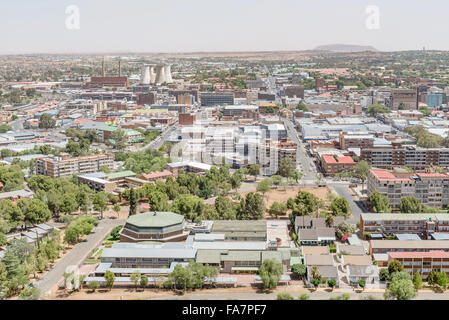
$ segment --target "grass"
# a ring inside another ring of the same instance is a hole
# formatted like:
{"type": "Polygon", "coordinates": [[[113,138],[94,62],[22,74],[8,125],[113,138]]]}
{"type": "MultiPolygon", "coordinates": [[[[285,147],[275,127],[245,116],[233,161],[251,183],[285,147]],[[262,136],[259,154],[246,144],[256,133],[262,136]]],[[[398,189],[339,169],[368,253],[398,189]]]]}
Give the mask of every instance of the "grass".
{"type": "Polygon", "coordinates": [[[100,262],[100,260],[96,259],[89,259],[85,261],[85,264],[95,264],[100,262]]]}

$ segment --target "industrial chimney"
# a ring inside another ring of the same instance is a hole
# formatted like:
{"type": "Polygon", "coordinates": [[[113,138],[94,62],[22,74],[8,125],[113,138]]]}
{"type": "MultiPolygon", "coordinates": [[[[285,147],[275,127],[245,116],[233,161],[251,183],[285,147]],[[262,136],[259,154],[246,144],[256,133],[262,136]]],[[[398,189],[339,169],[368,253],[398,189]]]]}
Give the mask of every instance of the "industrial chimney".
{"type": "Polygon", "coordinates": [[[118,65],[119,71],[119,75],[118,75],[120,78],[122,73],[121,70],[122,72],[121,67],[121,59],[119,59],[118,65]]]}
{"type": "Polygon", "coordinates": [[[102,67],[102,76],[104,79],[105,75],[105,59],[103,56],[102,67]]]}

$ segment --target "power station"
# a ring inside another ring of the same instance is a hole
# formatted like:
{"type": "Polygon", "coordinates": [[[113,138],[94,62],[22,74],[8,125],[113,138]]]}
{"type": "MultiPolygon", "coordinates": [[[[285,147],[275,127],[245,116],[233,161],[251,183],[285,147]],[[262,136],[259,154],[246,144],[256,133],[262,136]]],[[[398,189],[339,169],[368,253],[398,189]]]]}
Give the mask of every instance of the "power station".
{"type": "Polygon", "coordinates": [[[141,84],[147,85],[150,84],[173,83],[173,80],[171,74],[171,65],[145,65],[142,67],[141,78],[141,84]]]}

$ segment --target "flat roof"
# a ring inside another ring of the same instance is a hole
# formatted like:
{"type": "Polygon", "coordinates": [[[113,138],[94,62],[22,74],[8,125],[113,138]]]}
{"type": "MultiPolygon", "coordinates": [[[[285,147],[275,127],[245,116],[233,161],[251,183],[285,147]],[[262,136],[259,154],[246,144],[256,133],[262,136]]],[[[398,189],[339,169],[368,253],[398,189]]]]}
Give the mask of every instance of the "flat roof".
{"type": "Polygon", "coordinates": [[[147,228],[156,227],[162,227],[174,225],[178,224],[182,224],[185,218],[181,215],[171,212],[145,212],[147,213],[142,213],[134,215],[128,218],[127,223],[139,227],[149,227],[147,228]]]}
{"type": "Polygon", "coordinates": [[[162,248],[153,248],[143,247],[141,248],[104,248],[102,253],[101,258],[121,258],[119,257],[128,258],[172,258],[191,259],[195,259],[196,255],[197,249],[191,248],[179,248],[174,249],[162,248]]]}
{"type": "Polygon", "coordinates": [[[400,258],[449,258],[449,252],[441,251],[430,251],[428,252],[389,252],[388,254],[391,258],[395,259],[400,258]]]}
{"type": "Polygon", "coordinates": [[[421,240],[421,238],[416,234],[395,234],[396,238],[399,240],[421,240]]]}
{"type": "Polygon", "coordinates": [[[206,241],[195,241],[193,244],[193,248],[199,249],[210,250],[266,250],[266,242],[264,241],[206,241]]]}
{"type": "Polygon", "coordinates": [[[372,248],[381,249],[399,248],[410,249],[449,249],[449,242],[445,240],[370,240],[370,245],[372,248]]]}

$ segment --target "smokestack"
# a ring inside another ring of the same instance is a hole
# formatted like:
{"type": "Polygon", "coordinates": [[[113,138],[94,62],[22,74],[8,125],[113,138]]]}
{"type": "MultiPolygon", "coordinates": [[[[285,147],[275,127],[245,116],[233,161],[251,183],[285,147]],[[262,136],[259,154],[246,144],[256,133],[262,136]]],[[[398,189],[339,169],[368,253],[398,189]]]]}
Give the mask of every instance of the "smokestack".
{"type": "Polygon", "coordinates": [[[102,67],[102,77],[105,77],[105,59],[103,56],[102,67]]]}
{"type": "Polygon", "coordinates": [[[120,58],[118,63],[119,71],[119,77],[121,77],[121,62],[120,58]]]}

